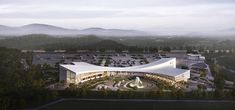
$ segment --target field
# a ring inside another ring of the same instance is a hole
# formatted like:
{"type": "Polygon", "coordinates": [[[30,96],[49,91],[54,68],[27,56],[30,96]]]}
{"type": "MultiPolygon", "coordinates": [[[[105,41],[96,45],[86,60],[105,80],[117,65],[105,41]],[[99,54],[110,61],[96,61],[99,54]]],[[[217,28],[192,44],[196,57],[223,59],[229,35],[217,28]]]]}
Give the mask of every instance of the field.
{"type": "Polygon", "coordinates": [[[233,110],[235,106],[235,102],[223,101],[196,101],[190,100],[192,101],[188,101],[162,100],[164,101],[158,100],[88,100],[71,99],[69,100],[64,100],[58,103],[50,105],[46,107],[39,109],[40,110],[76,110],[80,109],[93,110],[107,110],[105,109],[114,110],[157,110],[161,109],[170,110],[217,110],[223,110],[221,109],[228,110],[233,110]]]}

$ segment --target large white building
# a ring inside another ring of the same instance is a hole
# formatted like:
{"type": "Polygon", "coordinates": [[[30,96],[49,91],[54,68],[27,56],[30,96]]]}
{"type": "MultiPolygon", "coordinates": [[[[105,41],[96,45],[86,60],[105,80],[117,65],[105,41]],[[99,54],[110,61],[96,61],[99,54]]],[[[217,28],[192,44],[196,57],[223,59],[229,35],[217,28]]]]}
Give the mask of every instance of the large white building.
{"type": "Polygon", "coordinates": [[[67,83],[76,83],[74,84],[82,83],[86,81],[106,76],[122,75],[139,76],[144,76],[154,78],[171,82],[187,81],[190,77],[190,70],[188,70],[180,69],[176,68],[176,58],[163,58],[161,59],[148,64],[135,66],[129,67],[109,67],[99,66],[82,62],[73,62],[73,64],[61,64],[60,67],[60,81],[64,81],[67,83]]]}

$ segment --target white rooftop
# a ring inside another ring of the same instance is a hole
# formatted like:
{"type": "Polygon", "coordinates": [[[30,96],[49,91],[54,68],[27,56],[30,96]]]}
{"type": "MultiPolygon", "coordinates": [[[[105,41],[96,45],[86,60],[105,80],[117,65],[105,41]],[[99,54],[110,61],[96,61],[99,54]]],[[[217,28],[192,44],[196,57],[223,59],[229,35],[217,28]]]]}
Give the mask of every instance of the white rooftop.
{"type": "Polygon", "coordinates": [[[91,64],[84,62],[73,62],[74,65],[63,65],[65,64],[59,65],[67,69],[76,73],[77,74],[92,72],[109,71],[120,71],[137,72],[142,72],[151,73],[162,74],[170,76],[176,76],[186,72],[190,70],[188,70],[180,69],[176,68],[176,64],[171,64],[169,63],[176,60],[176,58],[163,58],[161,59],[148,64],[135,66],[129,67],[109,67],[99,66],[91,64]]]}

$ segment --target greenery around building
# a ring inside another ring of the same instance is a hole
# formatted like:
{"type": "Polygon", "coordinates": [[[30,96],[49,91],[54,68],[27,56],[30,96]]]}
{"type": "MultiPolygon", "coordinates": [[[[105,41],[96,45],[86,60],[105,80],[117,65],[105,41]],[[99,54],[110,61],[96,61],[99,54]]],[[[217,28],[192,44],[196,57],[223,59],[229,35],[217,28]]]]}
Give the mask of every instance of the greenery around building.
{"type": "Polygon", "coordinates": [[[205,55],[207,59],[206,61],[207,61],[206,63],[213,67],[214,67],[216,64],[219,69],[220,67],[220,71],[222,75],[223,73],[223,77],[227,80],[235,82],[235,70],[234,72],[235,68],[234,69],[235,61],[235,53],[218,53],[216,54],[212,53],[208,53],[210,54],[205,54],[205,55]]]}
{"type": "Polygon", "coordinates": [[[57,91],[49,90],[45,88],[46,81],[44,72],[46,72],[42,66],[36,65],[30,65],[26,68],[22,63],[21,57],[22,58],[23,57],[20,51],[12,49],[0,48],[0,110],[17,109],[36,106],[43,103],[57,99],[59,95],[57,91]]]}
{"type": "MultiPolygon", "coordinates": [[[[88,87],[84,86],[77,88],[76,85],[72,85],[65,90],[53,90],[47,89],[48,85],[58,81],[58,69],[52,68],[47,65],[32,65],[31,60],[32,62],[32,54],[23,54],[19,51],[14,49],[0,48],[0,110],[8,110],[29,108],[34,107],[62,98],[67,98],[71,97],[76,98],[105,98],[109,99],[113,98],[138,99],[155,99],[159,100],[164,99],[205,99],[203,100],[212,99],[235,99],[235,88],[230,91],[223,91],[224,85],[224,77],[221,67],[216,65],[212,65],[212,73],[214,73],[215,79],[215,92],[207,92],[204,87],[198,86],[199,89],[191,92],[186,92],[181,89],[173,89],[169,92],[165,92],[161,90],[153,91],[148,91],[142,92],[130,90],[131,91],[109,91],[104,89],[100,91],[90,91],[88,87]],[[23,63],[22,58],[26,58],[27,63],[23,63]]],[[[156,83],[161,83],[163,89],[166,85],[162,85],[161,81],[156,83]]]]}

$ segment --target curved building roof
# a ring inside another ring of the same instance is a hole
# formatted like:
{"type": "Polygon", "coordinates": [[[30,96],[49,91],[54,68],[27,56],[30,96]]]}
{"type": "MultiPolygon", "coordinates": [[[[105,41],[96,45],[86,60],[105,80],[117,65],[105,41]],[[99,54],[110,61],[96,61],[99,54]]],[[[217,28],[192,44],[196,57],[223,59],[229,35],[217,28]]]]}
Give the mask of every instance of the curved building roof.
{"type": "Polygon", "coordinates": [[[109,67],[99,66],[91,64],[84,62],[73,62],[74,65],[60,65],[63,67],[71,71],[72,71],[77,74],[87,73],[92,72],[109,71],[119,71],[136,72],[143,72],[157,74],[161,74],[171,76],[176,76],[186,72],[190,70],[188,70],[180,69],[176,68],[176,58],[162,58],[162,59],[152,62],[148,64],[135,66],[129,67],[109,67]]]}

